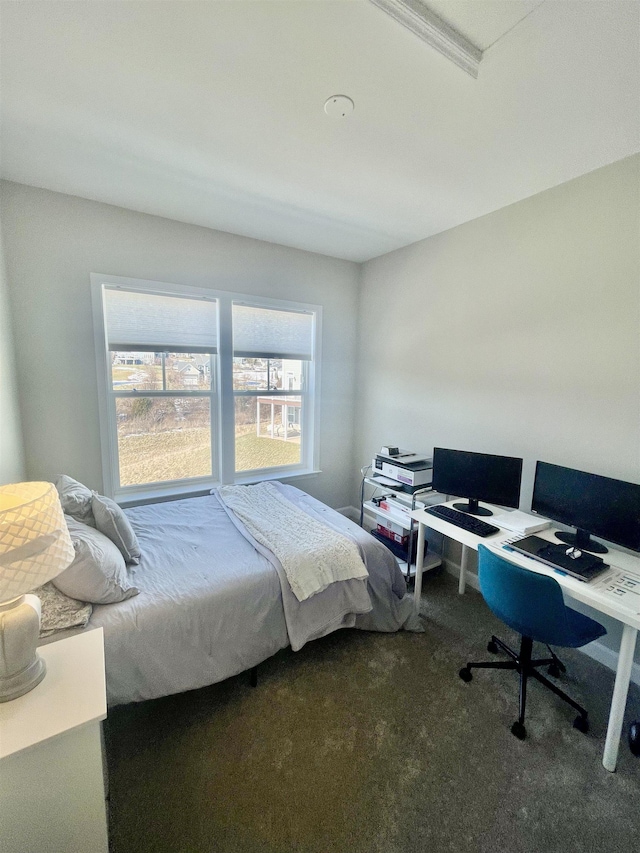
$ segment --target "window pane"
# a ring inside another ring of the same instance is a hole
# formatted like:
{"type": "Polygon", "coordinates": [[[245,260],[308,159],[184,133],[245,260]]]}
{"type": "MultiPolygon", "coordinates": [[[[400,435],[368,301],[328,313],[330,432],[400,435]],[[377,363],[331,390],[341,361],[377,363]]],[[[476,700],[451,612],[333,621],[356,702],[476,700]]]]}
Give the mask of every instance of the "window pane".
{"type": "Polygon", "coordinates": [[[149,352],[111,352],[112,386],[114,390],[138,391],[151,390],[162,390],[162,355],[149,352]]]}
{"type": "Polygon", "coordinates": [[[211,442],[211,418],[209,398],[193,397],[152,398],[140,396],[132,398],[115,398],[116,405],[120,484],[127,486],[212,475],[211,442]]]}
{"type": "Polygon", "coordinates": [[[167,390],[209,390],[211,386],[211,358],[209,354],[199,354],[167,353],[165,360],[165,367],[167,390]]]}
{"type": "Polygon", "coordinates": [[[267,390],[268,386],[268,359],[262,358],[252,358],[234,357],[233,362],[233,384],[234,390],[267,390]]]}
{"type": "Polygon", "coordinates": [[[128,351],[111,352],[112,390],[138,391],[153,390],[211,390],[211,358],[210,354],[132,352],[128,351]],[[163,360],[164,368],[165,384],[163,384],[163,360]]]}
{"type": "Polygon", "coordinates": [[[299,360],[273,358],[256,358],[234,357],[234,390],[302,390],[302,378],[303,362],[299,360]]]}
{"type": "Polygon", "coordinates": [[[301,412],[302,400],[301,396],[273,397],[262,396],[235,397],[235,466],[236,472],[298,464],[301,460],[301,412]]]}
{"type": "Polygon", "coordinates": [[[302,370],[303,362],[299,360],[283,359],[270,360],[270,382],[269,389],[286,390],[293,390],[298,391],[302,389],[302,370]]]}

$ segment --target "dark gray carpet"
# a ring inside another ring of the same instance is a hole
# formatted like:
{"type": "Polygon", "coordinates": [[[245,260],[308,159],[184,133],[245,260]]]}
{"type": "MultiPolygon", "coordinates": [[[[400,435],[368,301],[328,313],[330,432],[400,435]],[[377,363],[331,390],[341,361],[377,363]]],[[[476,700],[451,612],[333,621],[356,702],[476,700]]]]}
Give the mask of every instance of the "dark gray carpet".
{"type": "MultiPolygon", "coordinates": [[[[261,665],[259,687],[251,689],[247,673],[201,691],[111,710],[105,729],[110,777],[110,832],[113,853],[404,853],[424,852],[561,853],[637,851],[640,825],[640,763],[623,744],[616,774],[604,771],[601,761],[613,673],[577,652],[562,652],[569,671],[558,682],[590,711],[591,731],[586,736],[572,728],[573,711],[536,683],[530,687],[526,742],[517,741],[508,731],[517,714],[517,676],[513,673],[478,673],[471,684],[462,683],[456,672],[469,659],[487,659],[486,642],[493,631],[509,642],[514,639],[488,611],[478,592],[459,597],[453,580],[445,575],[428,580],[424,593],[425,633],[385,635],[344,630],[294,653],[286,651],[261,665]]],[[[640,718],[640,691],[633,687],[626,716],[640,718]]]]}

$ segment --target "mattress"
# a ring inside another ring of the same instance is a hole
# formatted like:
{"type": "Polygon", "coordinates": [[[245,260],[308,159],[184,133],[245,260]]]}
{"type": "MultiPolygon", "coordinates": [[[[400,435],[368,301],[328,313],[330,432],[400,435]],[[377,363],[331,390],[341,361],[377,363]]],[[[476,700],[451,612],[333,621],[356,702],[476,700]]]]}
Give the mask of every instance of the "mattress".
{"type": "MultiPolygon", "coordinates": [[[[130,568],[130,575],[140,594],[117,604],[95,605],[87,629],[100,627],[104,629],[108,704],[114,705],[160,697],[213,684],[255,666],[289,644],[279,578],[271,560],[259,552],[231,519],[215,495],[200,497],[132,508],[126,511],[140,542],[142,557],[139,565],[130,568]]],[[[310,513],[326,519],[360,545],[369,573],[368,585],[373,610],[355,617],[355,626],[368,630],[394,631],[403,628],[421,630],[402,573],[390,552],[363,530],[338,513],[293,487],[281,486],[288,496],[310,513]]]]}

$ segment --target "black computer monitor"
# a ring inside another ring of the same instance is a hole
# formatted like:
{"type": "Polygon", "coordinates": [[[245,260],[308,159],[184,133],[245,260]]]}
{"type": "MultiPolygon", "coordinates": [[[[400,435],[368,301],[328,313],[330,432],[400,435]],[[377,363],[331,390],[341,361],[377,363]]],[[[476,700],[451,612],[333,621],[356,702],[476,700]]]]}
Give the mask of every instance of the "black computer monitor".
{"type": "Polygon", "coordinates": [[[590,537],[594,535],[631,550],[640,551],[640,485],[538,461],[536,468],[532,505],[532,511],[552,520],[576,528],[576,534],[557,530],[555,535],[563,542],[593,553],[607,553],[607,548],[590,537]]]}
{"type": "Polygon", "coordinates": [[[478,506],[478,501],[481,500],[507,507],[518,507],[519,503],[523,459],[519,458],[440,448],[434,448],[432,487],[439,492],[467,498],[469,502],[453,504],[455,508],[474,515],[491,516],[492,512],[488,508],[478,506]]]}

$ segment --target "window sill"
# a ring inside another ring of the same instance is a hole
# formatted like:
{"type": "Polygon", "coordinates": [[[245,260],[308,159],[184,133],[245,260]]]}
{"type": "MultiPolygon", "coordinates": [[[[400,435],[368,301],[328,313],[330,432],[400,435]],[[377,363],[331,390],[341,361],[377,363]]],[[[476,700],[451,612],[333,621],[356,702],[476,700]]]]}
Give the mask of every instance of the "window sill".
{"type": "Polygon", "coordinates": [[[201,496],[210,494],[211,490],[216,484],[212,482],[209,484],[194,484],[165,488],[147,489],[132,493],[116,493],[113,498],[121,507],[126,508],[141,505],[168,501],[172,501],[184,498],[201,496]]]}
{"type": "Polygon", "coordinates": [[[314,477],[323,472],[319,469],[305,469],[300,471],[290,472],[282,472],[258,473],[253,475],[249,472],[247,476],[237,477],[234,482],[235,485],[245,485],[272,480],[280,480],[284,481],[301,477],[314,477]]]}
{"type": "MultiPolygon", "coordinates": [[[[213,481],[209,484],[192,484],[180,486],[176,485],[170,488],[161,488],[142,490],[135,493],[116,493],[114,498],[121,507],[126,508],[147,504],[171,501],[187,498],[207,495],[220,484],[213,481]]],[[[234,481],[234,485],[245,485],[272,480],[278,480],[287,481],[294,478],[315,477],[321,473],[321,469],[305,469],[300,471],[290,472],[267,472],[239,477],[234,481]]]]}

